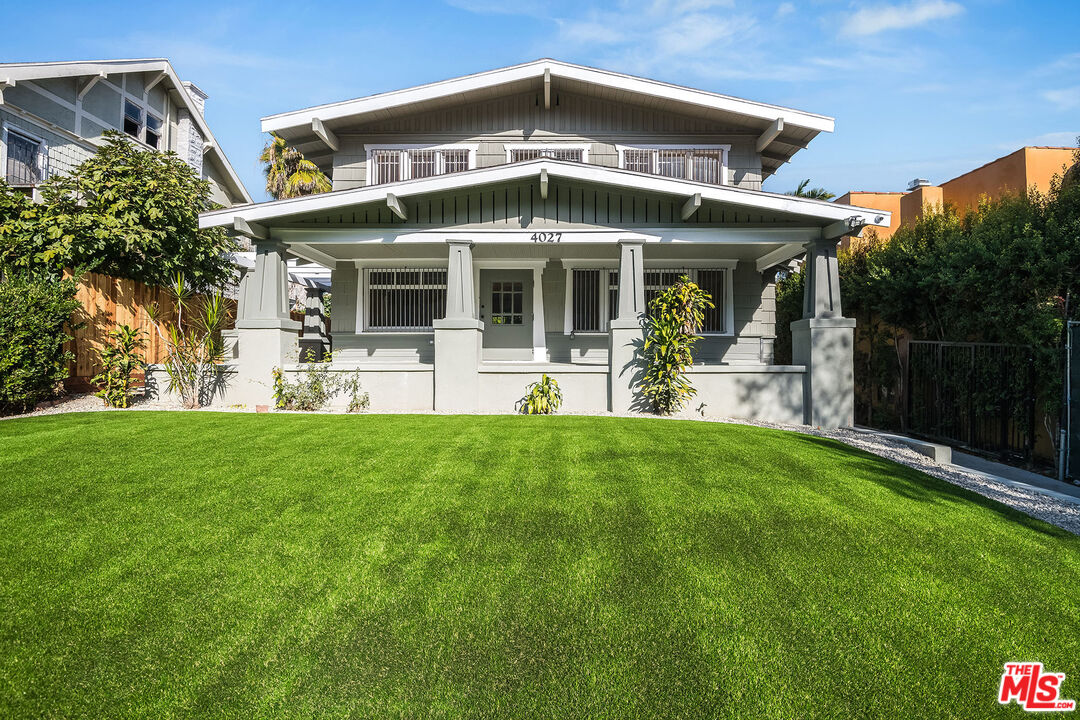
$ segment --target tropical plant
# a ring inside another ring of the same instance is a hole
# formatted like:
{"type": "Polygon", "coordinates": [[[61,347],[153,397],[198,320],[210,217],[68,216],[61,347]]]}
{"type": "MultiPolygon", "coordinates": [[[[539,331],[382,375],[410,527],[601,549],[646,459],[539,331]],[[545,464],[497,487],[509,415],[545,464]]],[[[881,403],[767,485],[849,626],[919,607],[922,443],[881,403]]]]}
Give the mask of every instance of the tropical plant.
{"type": "Polygon", "coordinates": [[[332,191],[332,183],[322,171],[312,162],[306,159],[300,151],[288,145],[287,141],[274,132],[259,157],[260,162],[264,164],[264,173],[266,177],[266,190],[274,199],[292,198],[332,191]]]}
{"type": "Polygon", "coordinates": [[[515,409],[524,414],[553,414],[560,408],[563,399],[561,390],[556,380],[545,373],[540,380],[527,385],[525,396],[515,404],[515,409]]]}
{"type": "Polygon", "coordinates": [[[343,393],[348,394],[347,412],[352,413],[365,411],[371,405],[368,393],[362,391],[359,370],[343,371],[330,369],[334,353],[326,353],[321,361],[316,361],[314,352],[308,349],[307,362],[302,364],[296,381],[286,379],[284,370],[275,367],[272,371],[273,391],[276,409],[301,411],[316,411],[325,408],[332,399],[343,393]]]}
{"type": "Polygon", "coordinates": [[[808,188],[810,181],[809,177],[800,183],[795,191],[791,191],[784,194],[800,197],[823,200],[830,200],[836,197],[834,193],[832,193],[821,187],[813,188],[808,188]]]}
{"type": "Polygon", "coordinates": [[[132,328],[123,323],[107,334],[114,342],[100,349],[99,354],[102,370],[90,381],[101,388],[95,395],[102,398],[106,406],[117,408],[128,408],[133,382],[132,373],[145,367],[144,359],[140,351],[145,343],[142,330],[132,328]]]}
{"type": "Polygon", "coordinates": [[[77,283],[72,279],[56,280],[31,277],[26,273],[8,271],[0,280],[0,414],[25,411],[56,394],[61,382],[68,377],[68,366],[75,356],[64,347],[71,338],[67,331],[73,327],[72,316],[81,306],[76,297],[77,283]]]}
{"type": "Polygon", "coordinates": [[[651,403],[657,414],[670,414],[681,409],[697,392],[685,375],[693,363],[693,350],[698,338],[698,331],[704,320],[705,309],[714,307],[711,296],[684,275],[674,284],[660,293],[649,305],[649,312],[645,320],[645,338],[643,347],[645,363],[644,375],[640,383],[641,392],[651,403]]]}
{"type": "Polygon", "coordinates": [[[164,344],[166,357],[162,364],[169,378],[168,392],[177,394],[185,408],[192,409],[209,403],[221,382],[220,369],[225,357],[221,332],[232,318],[220,291],[196,296],[186,282],[182,274],[177,276],[172,292],[175,308],[175,319],[163,319],[160,305],[151,305],[148,312],[156,332],[164,344]]]}
{"type": "Polygon", "coordinates": [[[5,187],[0,194],[0,267],[21,268],[36,274],[46,273],[59,278],[64,268],[78,268],[136,280],[152,285],[167,286],[179,271],[184,273],[189,285],[199,290],[219,286],[232,280],[233,264],[230,256],[239,246],[222,228],[198,229],[198,213],[211,209],[210,184],[175,154],[140,149],[119,132],[104,132],[104,144],[89,158],[69,173],[54,175],[38,187],[43,202],[35,206],[5,187]]]}

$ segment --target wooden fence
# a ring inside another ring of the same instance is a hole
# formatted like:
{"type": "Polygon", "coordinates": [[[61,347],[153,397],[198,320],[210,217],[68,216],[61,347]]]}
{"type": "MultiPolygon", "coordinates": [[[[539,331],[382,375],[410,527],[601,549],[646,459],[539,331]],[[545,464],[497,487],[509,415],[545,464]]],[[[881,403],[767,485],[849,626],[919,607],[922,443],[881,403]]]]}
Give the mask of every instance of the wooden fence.
{"type": "MultiPolygon", "coordinates": [[[[109,343],[108,333],[123,323],[144,331],[145,346],[142,352],[147,363],[159,363],[165,359],[166,347],[153,327],[147,309],[156,304],[160,310],[160,318],[175,321],[175,299],[168,289],[146,285],[141,282],[94,273],[86,273],[81,279],[76,296],[82,307],[73,318],[73,323],[83,327],[69,331],[73,339],[65,345],[76,357],[69,366],[70,378],[66,384],[71,389],[85,389],[89,381],[99,370],[99,350],[109,343]]],[[[230,315],[229,328],[236,313],[235,300],[225,299],[230,315]]]]}

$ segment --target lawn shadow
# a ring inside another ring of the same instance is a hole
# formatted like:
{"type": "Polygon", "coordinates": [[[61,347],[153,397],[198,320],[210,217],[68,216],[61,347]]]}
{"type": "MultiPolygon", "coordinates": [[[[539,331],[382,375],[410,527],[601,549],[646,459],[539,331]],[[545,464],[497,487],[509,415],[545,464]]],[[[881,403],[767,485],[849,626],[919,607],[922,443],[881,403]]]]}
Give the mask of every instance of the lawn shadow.
{"type": "Polygon", "coordinates": [[[1076,535],[1064,529],[980,494],[926,473],[832,439],[792,432],[796,442],[832,452],[842,451],[860,473],[860,479],[864,479],[885,488],[906,499],[924,503],[972,503],[992,511],[1003,518],[1045,535],[1076,540],[1076,535]]]}

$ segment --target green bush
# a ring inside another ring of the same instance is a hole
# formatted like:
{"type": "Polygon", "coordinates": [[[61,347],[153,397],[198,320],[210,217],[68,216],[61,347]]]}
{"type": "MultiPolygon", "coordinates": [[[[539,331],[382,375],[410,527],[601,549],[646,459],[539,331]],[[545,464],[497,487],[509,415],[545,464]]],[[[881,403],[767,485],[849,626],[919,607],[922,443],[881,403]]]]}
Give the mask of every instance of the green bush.
{"type": "Polygon", "coordinates": [[[16,413],[32,409],[34,405],[55,395],[61,382],[68,377],[68,364],[74,357],[64,349],[64,343],[71,339],[66,331],[73,313],[81,306],[75,298],[77,287],[73,280],[53,281],[11,275],[0,281],[0,414],[16,413]]]}
{"type": "Polygon", "coordinates": [[[300,411],[315,411],[324,409],[331,399],[343,393],[347,393],[349,397],[347,412],[352,413],[365,411],[370,405],[369,395],[361,389],[359,370],[349,372],[331,371],[332,353],[327,353],[321,362],[315,362],[313,352],[308,350],[308,362],[304,364],[303,373],[294,381],[287,380],[282,369],[274,367],[272,374],[275,405],[277,409],[300,411]]]}
{"type": "Polygon", "coordinates": [[[145,343],[142,331],[123,324],[108,333],[114,343],[101,348],[99,352],[102,371],[90,381],[101,388],[95,395],[102,398],[108,407],[121,408],[128,408],[133,381],[132,374],[146,365],[140,351],[145,343]]]}
{"type": "Polygon", "coordinates": [[[556,380],[550,377],[545,372],[540,380],[532,383],[526,387],[526,395],[516,403],[516,409],[523,414],[554,414],[562,404],[562,393],[556,380]]]}
{"type": "Polygon", "coordinates": [[[703,322],[705,309],[714,307],[711,296],[684,275],[673,285],[662,292],[649,303],[649,316],[645,320],[645,339],[644,343],[645,373],[640,386],[643,394],[651,403],[656,413],[669,414],[679,410],[697,393],[684,374],[693,364],[693,348],[699,338],[697,333],[703,322]]]}

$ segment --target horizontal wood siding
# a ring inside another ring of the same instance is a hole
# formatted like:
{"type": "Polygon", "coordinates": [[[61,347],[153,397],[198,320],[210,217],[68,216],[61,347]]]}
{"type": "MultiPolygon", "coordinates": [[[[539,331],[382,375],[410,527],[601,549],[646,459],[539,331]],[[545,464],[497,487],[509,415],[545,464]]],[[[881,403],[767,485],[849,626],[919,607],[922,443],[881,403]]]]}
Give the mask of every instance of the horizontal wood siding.
{"type": "Polygon", "coordinates": [[[507,162],[505,144],[527,142],[564,142],[588,145],[590,163],[608,167],[618,167],[617,144],[731,144],[727,182],[751,189],[760,189],[762,174],[760,157],[753,146],[759,132],[704,119],[687,117],[656,109],[567,93],[556,93],[558,104],[544,111],[536,93],[524,93],[461,106],[372,122],[337,130],[342,146],[332,159],[334,190],[365,186],[367,176],[365,143],[438,144],[463,143],[477,144],[476,167],[489,167],[507,162]]]}

